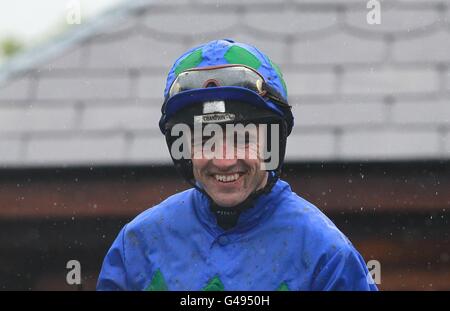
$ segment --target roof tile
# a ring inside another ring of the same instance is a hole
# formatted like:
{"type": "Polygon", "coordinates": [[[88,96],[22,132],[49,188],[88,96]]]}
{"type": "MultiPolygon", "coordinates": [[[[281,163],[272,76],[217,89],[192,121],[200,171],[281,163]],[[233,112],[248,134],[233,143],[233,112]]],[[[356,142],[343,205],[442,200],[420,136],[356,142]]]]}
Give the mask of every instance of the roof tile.
{"type": "Polygon", "coordinates": [[[372,25],[367,23],[367,14],[368,10],[358,11],[353,10],[346,12],[346,24],[357,30],[359,30],[366,34],[375,34],[382,35],[386,34],[399,35],[412,35],[417,32],[432,31],[434,26],[439,25],[439,13],[435,8],[423,9],[419,10],[412,8],[394,7],[392,8],[382,8],[381,15],[381,23],[372,25]]]}
{"type": "Polygon", "coordinates": [[[391,109],[391,121],[397,124],[413,124],[450,125],[450,102],[447,100],[442,100],[440,101],[412,102],[402,102],[394,103],[391,109]]]}
{"type": "Polygon", "coordinates": [[[27,99],[31,96],[31,92],[32,78],[29,74],[9,81],[6,84],[0,85],[0,100],[20,100],[27,99]]]}
{"type": "Polygon", "coordinates": [[[166,77],[161,75],[141,75],[137,82],[137,97],[142,98],[148,98],[157,99],[162,102],[163,98],[166,81],[166,77]]]}
{"type": "Polygon", "coordinates": [[[248,12],[245,16],[244,22],[252,28],[268,34],[278,35],[280,36],[293,35],[297,36],[302,34],[326,30],[336,26],[338,18],[336,11],[317,12],[313,11],[304,12],[300,10],[293,10],[288,7],[285,10],[282,6],[283,10],[272,12],[248,12]]]}
{"type": "Polygon", "coordinates": [[[133,163],[141,163],[164,164],[168,164],[172,163],[168,149],[163,135],[159,133],[158,135],[138,135],[134,138],[129,151],[127,155],[127,161],[133,163]]]}
{"type": "Polygon", "coordinates": [[[289,161],[308,160],[327,159],[332,159],[335,154],[335,139],[333,131],[320,131],[318,132],[313,132],[293,133],[288,139],[286,154],[286,160],[289,161]]]}
{"type": "Polygon", "coordinates": [[[373,160],[400,159],[416,159],[437,158],[441,156],[440,151],[440,141],[439,134],[436,130],[428,129],[418,129],[414,130],[398,129],[378,128],[376,129],[369,129],[357,131],[352,130],[344,131],[340,140],[340,156],[348,159],[373,160]]]}
{"type": "Polygon", "coordinates": [[[15,139],[11,138],[0,137],[0,167],[7,167],[10,165],[20,164],[22,160],[21,155],[22,146],[23,142],[21,138],[19,137],[15,139]]]}
{"type": "Polygon", "coordinates": [[[149,129],[159,131],[158,125],[160,114],[160,106],[152,105],[134,105],[125,103],[121,105],[86,105],[84,109],[80,126],[81,130],[116,130],[127,131],[149,129]]]}
{"type": "Polygon", "coordinates": [[[124,159],[124,155],[126,148],[126,141],[123,134],[112,134],[99,135],[85,134],[85,136],[78,134],[71,135],[61,135],[54,137],[50,136],[38,137],[32,137],[28,143],[25,163],[32,165],[46,165],[50,163],[58,165],[85,165],[121,163],[124,159]]]}
{"type": "Polygon", "coordinates": [[[450,33],[448,32],[441,31],[424,37],[414,38],[413,39],[397,41],[393,43],[393,48],[392,56],[393,60],[400,63],[405,62],[424,62],[428,63],[435,62],[450,62],[450,33]]]}
{"type": "Polygon", "coordinates": [[[106,76],[99,75],[91,76],[81,74],[75,75],[68,72],[67,76],[44,76],[38,79],[37,94],[37,99],[87,99],[128,98],[130,94],[130,78],[124,75],[106,76]]]}
{"type": "Polygon", "coordinates": [[[384,41],[374,40],[369,40],[342,33],[336,33],[330,32],[329,35],[316,39],[300,40],[293,45],[293,52],[294,62],[300,64],[346,64],[361,63],[365,64],[370,63],[379,63],[384,60],[386,53],[386,47],[384,41]]]}
{"type": "Polygon", "coordinates": [[[284,78],[286,82],[289,96],[319,95],[330,94],[335,93],[336,89],[336,83],[337,83],[335,74],[331,71],[319,72],[293,72],[289,70],[284,72],[284,78]]]}
{"type": "Polygon", "coordinates": [[[309,126],[314,126],[331,127],[338,126],[361,125],[367,125],[382,124],[385,120],[386,108],[384,103],[376,102],[348,102],[346,103],[301,104],[293,108],[293,111],[296,125],[300,127],[309,126]]]}
{"type": "Polygon", "coordinates": [[[350,70],[343,73],[342,82],[342,92],[345,94],[387,94],[385,95],[410,93],[414,94],[421,93],[433,93],[439,90],[440,83],[437,71],[432,69],[405,69],[401,70],[387,69],[379,69],[369,68],[365,70],[350,70]]]}
{"type": "Polygon", "coordinates": [[[44,105],[28,105],[30,106],[4,107],[0,107],[0,132],[23,132],[46,131],[58,131],[72,129],[74,125],[76,114],[75,108],[72,106],[58,106],[52,105],[48,106],[44,105]]]}
{"type": "Polygon", "coordinates": [[[150,37],[145,36],[142,34],[134,33],[129,36],[116,38],[114,40],[100,41],[94,41],[89,44],[90,49],[88,66],[92,68],[125,68],[158,67],[167,67],[171,66],[173,61],[181,55],[186,50],[183,43],[171,42],[162,42],[150,37]]]}
{"type": "Polygon", "coordinates": [[[238,23],[239,16],[233,12],[222,12],[219,10],[208,12],[199,12],[187,9],[183,14],[176,14],[172,12],[155,14],[148,14],[143,18],[142,23],[148,31],[153,31],[159,34],[174,35],[178,36],[182,35],[190,37],[210,33],[222,33],[226,30],[231,28],[238,23]]]}

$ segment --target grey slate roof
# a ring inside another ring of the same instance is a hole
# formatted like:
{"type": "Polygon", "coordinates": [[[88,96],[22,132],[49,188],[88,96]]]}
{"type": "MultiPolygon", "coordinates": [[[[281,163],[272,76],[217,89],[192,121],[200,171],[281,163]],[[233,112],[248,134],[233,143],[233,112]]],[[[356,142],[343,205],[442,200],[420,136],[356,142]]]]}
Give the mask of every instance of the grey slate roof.
{"type": "Polygon", "coordinates": [[[287,161],[450,159],[450,2],[434,0],[383,1],[381,25],[368,25],[366,21],[367,8],[365,0],[293,0],[277,1],[261,0],[239,1],[162,0],[158,1],[131,1],[75,29],[59,39],[17,57],[0,68],[0,165],[10,167],[113,164],[152,164],[171,163],[164,139],[157,128],[166,73],[175,59],[190,47],[218,38],[231,38],[253,44],[267,53],[282,69],[288,87],[290,103],[294,106],[296,126],[288,142],[287,161]]]}

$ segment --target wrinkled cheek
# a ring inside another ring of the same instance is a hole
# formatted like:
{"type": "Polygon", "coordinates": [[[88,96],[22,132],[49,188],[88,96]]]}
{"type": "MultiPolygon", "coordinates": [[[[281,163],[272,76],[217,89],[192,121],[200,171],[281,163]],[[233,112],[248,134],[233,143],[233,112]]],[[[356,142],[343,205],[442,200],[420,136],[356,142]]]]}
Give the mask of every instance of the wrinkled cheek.
{"type": "Polygon", "coordinates": [[[245,146],[238,146],[235,150],[234,156],[238,159],[251,160],[255,160],[259,159],[259,156],[258,149],[257,145],[247,145],[245,146]]]}
{"type": "Polygon", "coordinates": [[[201,146],[193,146],[191,150],[191,156],[193,160],[199,160],[203,158],[203,151],[201,146]]]}
{"type": "Polygon", "coordinates": [[[204,177],[203,178],[204,166],[205,168],[207,164],[207,160],[199,159],[194,159],[192,160],[193,168],[193,173],[195,178],[198,179],[203,179],[204,177]]]}
{"type": "Polygon", "coordinates": [[[252,144],[247,147],[248,152],[248,159],[253,160],[255,160],[259,159],[259,150],[257,145],[255,144],[252,144]]]}

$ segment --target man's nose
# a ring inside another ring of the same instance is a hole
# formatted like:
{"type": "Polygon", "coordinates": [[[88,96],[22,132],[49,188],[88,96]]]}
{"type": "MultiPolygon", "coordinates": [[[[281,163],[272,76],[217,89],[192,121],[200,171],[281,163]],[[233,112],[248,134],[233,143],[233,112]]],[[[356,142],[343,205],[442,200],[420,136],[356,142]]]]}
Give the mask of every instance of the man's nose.
{"type": "Polygon", "coordinates": [[[237,159],[225,159],[227,158],[221,159],[213,158],[212,161],[213,166],[220,170],[225,171],[230,169],[237,164],[237,159]]]}
{"type": "Polygon", "coordinates": [[[237,164],[237,158],[235,148],[231,145],[233,144],[227,145],[226,139],[224,139],[223,142],[219,148],[222,148],[222,157],[217,157],[217,156],[212,159],[212,164],[219,169],[224,170],[226,170],[237,164]],[[227,154],[227,150],[228,152],[230,154],[227,154]]]}

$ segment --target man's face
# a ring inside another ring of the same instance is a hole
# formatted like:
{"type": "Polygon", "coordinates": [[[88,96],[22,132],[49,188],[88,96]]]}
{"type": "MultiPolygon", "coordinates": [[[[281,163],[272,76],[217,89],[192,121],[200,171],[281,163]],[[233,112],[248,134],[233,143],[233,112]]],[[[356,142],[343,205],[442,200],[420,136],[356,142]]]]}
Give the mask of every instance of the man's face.
{"type": "MultiPolygon", "coordinates": [[[[261,165],[262,161],[258,153],[258,148],[257,131],[250,131],[244,145],[238,143],[235,136],[235,143],[231,143],[229,139],[226,138],[229,133],[224,133],[218,148],[223,148],[222,152],[223,157],[218,157],[211,154],[207,157],[204,152],[202,156],[194,156],[192,160],[194,177],[203,187],[203,188],[214,201],[217,204],[224,207],[231,207],[242,203],[252,193],[266,186],[268,175],[267,171],[261,169],[261,165]],[[233,148],[232,157],[227,157],[227,150],[230,154],[229,148],[233,148]],[[245,152],[245,156],[238,156],[238,150],[245,152]],[[254,138],[253,140],[248,138],[249,136],[254,138]]],[[[208,139],[203,138],[203,143],[208,139]]]]}

